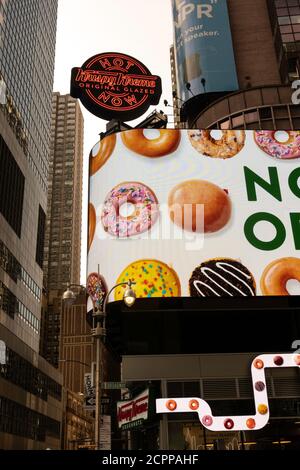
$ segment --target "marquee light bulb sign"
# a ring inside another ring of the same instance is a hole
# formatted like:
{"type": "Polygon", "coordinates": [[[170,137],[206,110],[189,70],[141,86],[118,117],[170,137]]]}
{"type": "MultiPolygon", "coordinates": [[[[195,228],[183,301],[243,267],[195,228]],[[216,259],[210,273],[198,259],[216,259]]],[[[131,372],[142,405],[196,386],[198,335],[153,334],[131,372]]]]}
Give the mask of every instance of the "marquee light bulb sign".
{"type": "Polygon", "coordinates": [[[252,363],[251,369],[253,390],[256,414],[252,416],[213,416],[210,406],[206,401],[198,398],[174,398],[170,399],[166,398],[156,400],[156,409],[157,413],[186,413],[197,412],[201,424],[207,429],[211,431],[233,431],[256,430],[261,429],[266,426],[269,420],[269,407],[265,372],[265,368],[300,367],[300,355],[296,354],[266,354],[256,357],[252,363]]]}
{"type": "Polygon", "coordinates": [[[136,59],[124,54],[111,52],[98,54],[90,58],[79,68],[73,68],[71,76],[71,96],[79,99],[88,111],[100,118],[107,120],[117,119],[123,121],[130,121],[143,115],[148,109],[150,105],[158,105],[162,91],[160,77],[152,75],[147,67],[136,59]]]}

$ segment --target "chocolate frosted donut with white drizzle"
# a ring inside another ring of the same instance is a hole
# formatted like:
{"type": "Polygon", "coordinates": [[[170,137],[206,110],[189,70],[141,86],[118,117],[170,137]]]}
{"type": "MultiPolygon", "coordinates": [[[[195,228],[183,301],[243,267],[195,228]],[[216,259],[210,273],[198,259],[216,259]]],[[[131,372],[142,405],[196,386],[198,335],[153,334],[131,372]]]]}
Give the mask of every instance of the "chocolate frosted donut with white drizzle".
{"type": "Polygon", "coordinates": [[[244,265],[238,261],[227,258],[219,258],[217,259],[212,259],[204,262],[194,270],[189,281],[190,296],[194,297],[217,297],[256,296],[256,285],[254,277],[244,265]]]}

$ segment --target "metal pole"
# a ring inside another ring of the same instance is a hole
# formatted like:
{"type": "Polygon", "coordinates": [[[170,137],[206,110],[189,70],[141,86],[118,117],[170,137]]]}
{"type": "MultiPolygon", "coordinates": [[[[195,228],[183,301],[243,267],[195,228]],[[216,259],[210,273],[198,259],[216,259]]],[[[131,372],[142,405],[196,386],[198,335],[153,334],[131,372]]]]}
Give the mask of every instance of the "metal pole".
{"type": "Polygon", "coordinates": [[[96,394],[95,415],[95,449],[98,450],[100,449],[100,435],[101,413],[101,372],[100,370],[102,362],[102,348],[101,337],[97,335],[96,340],[96,376],[95,380],[96,384],[96,391],[95,389],[96,394]]]}
{"type": "MultiPolygon", "coordinates": [[[[95,398],[96,401],[95,406],[95,449],[100,451],[100,438],[101,416],[101,372],[100,368],[102,367],[102,348],[100,331],[98,329],[99,326],[101,329],[101,320],[99,320],[99,317],[96,317],[96,360],[96,374],[95,383],[96,381],[95,398]]],[[[98,277],[100,274],[100,267],[98,263],[98,277]]]]}
{"type": "Polygon", "coordinates": [[[106,331],[106,308],[110,293],[117,287],[127,283],[121,283],[116,285],[109,291],[104,300],[102,308],[103,326],[101,326],[101,321],[96,315],[96,333],[95,337],[96,341],[96,376],[95,378],[96,386],[95,395],[96,393],[95,416],[95,449],[100,450],[101,419],[101,391],[102,385],[101,374],[103,346],[102,341],[102,337],[105,337],[106,331]]]}
{"type": "MultiPolygon", "coordinates": [[[[94,318],[96,321],[96,328],[93,328],[93,330],[92,334],[96,340],[96,376],[95,378],[96,386],[95,395],[96,393],[95,428],[95,449],[100,450],[101,419],[101,400],[102,378],[102,367],[103,347],[102,338],[105,338],[106,334],[106,309],[110,294],[113,290],[119,286],[127,284],[131,286],[134,282],[127,283],[123,282],[119,283],[112,287],[105,297],[103,302],[102,309],[101,313],[94,311],[94,318]],[[103,320],[101,325],[101,319],[103,320]]],[[[99,271],[99,264],[98,266],[98,273],[99,271]]],[[[94,327],[94,320],[93,321],[93,327],[94,327]]]]}

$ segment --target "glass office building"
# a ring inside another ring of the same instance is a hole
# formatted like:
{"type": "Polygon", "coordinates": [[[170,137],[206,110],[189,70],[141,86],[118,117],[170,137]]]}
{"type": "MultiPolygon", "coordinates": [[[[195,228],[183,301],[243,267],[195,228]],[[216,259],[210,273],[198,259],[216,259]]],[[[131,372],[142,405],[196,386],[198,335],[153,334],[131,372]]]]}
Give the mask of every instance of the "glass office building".
{"type": "Polygon", "coordinates": [[[42,286],[43,278],[43,252],[47,196],[47,182],[52,92],[54,68],[57,4],[57,0],[0,0],[0,205],[0,339],[5,345],[5,359],[0,368],[0,449],[40,449],[60,447],[62,382],[60,374],[39,355],[42,286]]]}

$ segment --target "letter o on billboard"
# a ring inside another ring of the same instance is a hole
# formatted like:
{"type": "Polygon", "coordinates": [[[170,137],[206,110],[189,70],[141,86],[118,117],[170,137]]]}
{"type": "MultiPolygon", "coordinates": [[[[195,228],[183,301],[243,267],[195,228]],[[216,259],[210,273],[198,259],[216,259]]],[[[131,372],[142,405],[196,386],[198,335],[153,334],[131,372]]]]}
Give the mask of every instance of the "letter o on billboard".
{"type": "Polygon", "coordinates": [[[275,250],[282,246],[285,241],[286,237],[286,230],[283,224],[280,219],[272,214],[264,212],[260,212],[252,215],[246,220],[244,227],[244,232],[248,242],[256,248],[265,251],[270,251],[275,250]],[[260,240],[254,233],[254,228],[258,222],[267,222],[271,223],[276,230],[276,234],[273,240],[267,241],[260,240]]]}

